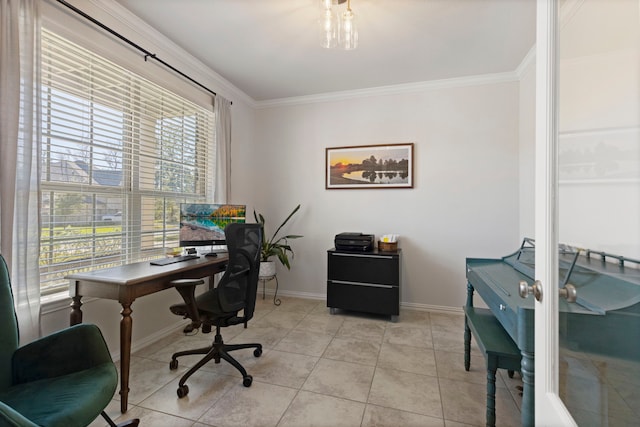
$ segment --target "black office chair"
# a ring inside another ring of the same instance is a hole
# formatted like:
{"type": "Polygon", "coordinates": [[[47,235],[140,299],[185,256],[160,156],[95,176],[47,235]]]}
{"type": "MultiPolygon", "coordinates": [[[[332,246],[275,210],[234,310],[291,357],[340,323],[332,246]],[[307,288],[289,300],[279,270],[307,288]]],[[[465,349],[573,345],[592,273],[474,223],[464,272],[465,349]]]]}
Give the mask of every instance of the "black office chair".
{"type": "Polygon", "coordinates": [[[240,349],[255,348],[254,356],[259,358],[262,353],[262,345],[257,343],[245,344],[224,344],[220,331],[222,327],[243,324],[247,327],[247,323],[253,316],[256,301],[262,232],[260,224],[246,224],[232,223],[225,228],[225,236],[228,249],[229,259],[226,271],[215,289],[208,290],[195,298],[195,288],[202,280],[183,279],[174,281],[173,284],[184,299],[184,303],[171,306],[170,309],[173,313],[192,320],[191,327],[195,329],[201,327],[203,333],[209,333],[214,325],[216,329],[216,334],[212,345],[208,347],[174,353],[169,368],[174,371],[178,366],[177,358],[185,355],[206,354],[203,358],[183,375],[179,382],[177,393],[180,398],[186,396],[189,390],[185,382],[196,371],[212,359],[217,363],[224,359],[236,368],[243,375],[243,386],[250,387],[253,379],[239,362],[228,353],[240,349]]]}

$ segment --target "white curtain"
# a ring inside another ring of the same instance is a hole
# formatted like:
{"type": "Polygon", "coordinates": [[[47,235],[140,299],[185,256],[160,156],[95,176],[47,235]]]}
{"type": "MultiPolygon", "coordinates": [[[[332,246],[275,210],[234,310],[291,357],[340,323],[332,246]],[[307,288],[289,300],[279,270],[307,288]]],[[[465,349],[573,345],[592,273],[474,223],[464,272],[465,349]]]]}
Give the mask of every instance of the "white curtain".
{"type": "Polygon", "coordinates": [[[217,140],[216,151],[216,170],[214,194],[214,203],[227,203],[231,195],[230,183],[231,165],[231,102],[217,94],[214,103],[215,124],[216,140],[217,140]]]}
{"type": "Polygon", "coordinates": [[[40,221],[39,181],[40,177],[40,105],[39,101],[40,33],[39,0],[0,0],[0,250],[10,269],[14,297],[20,332],[20,343],[25,344],[40,336],[40,292],[38,259],[39,255],[40,221]]]}

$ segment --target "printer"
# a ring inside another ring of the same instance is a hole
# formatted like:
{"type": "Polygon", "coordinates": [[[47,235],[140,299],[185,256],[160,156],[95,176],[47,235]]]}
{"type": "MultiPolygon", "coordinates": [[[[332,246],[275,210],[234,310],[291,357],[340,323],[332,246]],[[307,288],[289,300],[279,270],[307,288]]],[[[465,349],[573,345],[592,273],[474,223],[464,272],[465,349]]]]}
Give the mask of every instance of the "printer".
{"type": "Polygon", "coordinates": [[[374,234],[365,234],[357,232],[344,232],[339,234],[335,235],[334,242],[336,250],[360,252],[368,252],[373,250],[374,246],[374,234]]]}

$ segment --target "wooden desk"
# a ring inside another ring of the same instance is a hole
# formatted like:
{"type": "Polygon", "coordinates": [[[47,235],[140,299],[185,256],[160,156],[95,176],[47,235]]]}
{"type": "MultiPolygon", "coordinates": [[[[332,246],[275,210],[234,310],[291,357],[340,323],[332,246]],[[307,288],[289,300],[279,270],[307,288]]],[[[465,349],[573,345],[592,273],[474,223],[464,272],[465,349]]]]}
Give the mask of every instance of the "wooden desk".
{"type": "Polygon", "coordinates": [[[175,279],[186,278],[201,278],[214,275],[225,270],[228,259],[227,255],[221,254],[217,257],[202,257],[198,259],[161,266],[150,265],[149,261],[141,262],[83,273],[72,274],[66,277],[70,282],[69,292],[72,298],[70,320],[70,324],[74,325],[82,322],[81,300],[83,296],[95,297],[116,300],[122,305],[120,328],[121,386],[121,413],[126,412],[128,401],[132,328],[131,305],[136,298],[171,288],[170,282],[175,279]]]}

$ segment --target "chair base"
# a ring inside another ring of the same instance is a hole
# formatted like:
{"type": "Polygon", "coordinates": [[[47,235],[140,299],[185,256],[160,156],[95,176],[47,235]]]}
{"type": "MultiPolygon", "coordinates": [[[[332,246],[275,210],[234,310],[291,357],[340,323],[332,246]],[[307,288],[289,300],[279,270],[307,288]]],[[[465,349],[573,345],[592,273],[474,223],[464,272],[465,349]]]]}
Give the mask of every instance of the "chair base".
{"type": "Polygon", "coordinates": [[[107,414],[103,411],[102,413],[101,411],[101,416],[105,419],[110,427],[138,427],[139,423],[139,419],[133,419],[122,422],[118,424],[115,424],[107,414]]]}
{"type": "Polygon", "coordinates": [[[170,369],[174,370],[178,368],[178,357],[189,355],[205,354],[205,356],[192,367],[181,377],[177,391],[178,397],[185,397],[189,391],[188,387],[185,383],[190,376],[207,363],[212,360],[219,364],[222,358],[233,366],[242,374],[244,387],[250,387],[252,383],[252,377],[238,361],[228,353],[237,350],[251,348],[255,349],[253,353],[255,357],[260,357],[262,353],[262,345],[257,343],[241,344],[224,344],[220,331],[219,325],[216,329],[216,334],[212,346],[196,349],[177,352],[172,355],[172,359],[170,363],[170,369]]]}

